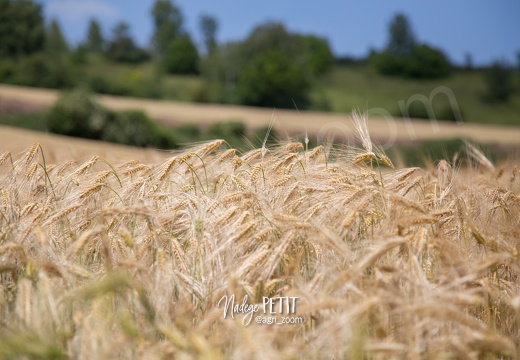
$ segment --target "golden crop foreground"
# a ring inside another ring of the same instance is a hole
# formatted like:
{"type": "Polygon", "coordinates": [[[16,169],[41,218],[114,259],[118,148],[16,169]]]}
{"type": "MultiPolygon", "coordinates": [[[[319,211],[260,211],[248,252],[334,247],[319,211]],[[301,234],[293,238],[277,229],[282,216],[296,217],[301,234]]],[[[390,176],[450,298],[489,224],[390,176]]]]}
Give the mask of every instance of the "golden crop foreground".
{"type": "Polygon", "coordinates": [[[314,358],[448,358],[515,357],[518,352],[520,317],[520,171],[512,166],[496,168],[475,149],[468,147],[475,165],[460,170],[442,160],[435,168],[379,169],[390,162],[383,153],[373,148],[367,133],[359,132],[364,149],[329,149],[326,145],[307,150],[302,143],[288,142],[269,150],[262,148],[240,154],[219,139],[175,154],[163,164],[143,164],[133,161],[113,165],[96,156],[86,163],[45,164],[43,151],[37,144],[18,160],[6,152],[0,156],[2,171],[0,182],[0,357],[99,359],[130,358],[235,358],[239,359],[314,358]],[[218,300],[233,294],[239,302],[247,294],[250,304],[260,303],[263,297],[299,298],[295,311],[304,323],[281,326],[252,323],[244,327],[240,314],[225,319],[218,300]]]}

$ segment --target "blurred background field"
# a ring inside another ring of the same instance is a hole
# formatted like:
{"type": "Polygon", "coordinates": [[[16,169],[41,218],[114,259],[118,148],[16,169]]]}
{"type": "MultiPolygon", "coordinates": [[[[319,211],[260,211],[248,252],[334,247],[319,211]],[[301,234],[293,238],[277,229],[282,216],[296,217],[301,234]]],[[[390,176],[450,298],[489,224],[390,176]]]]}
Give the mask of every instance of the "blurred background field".
{"type": "MultiPolygon", "coordinates": [[[[349,115],[355,109],[368,112],[370,116],[384,116],[402,127],[403,119],[411,118],[414,124],[439,120],[458,123],[518,126],[520,122],[520,46],[515,47],[513,38],[501,36],[499,42],[484,38],[478,44],[469,41],[463,56],[442,25],[434,32],[398,8],[391,11],[382,5],[379,15],[388,20],[357,35],[366,41],[363,51],[356,38],[350,49],[336,32],[326,34],[309,26],[294,26],[290,15],[283,23],[284,16],[260,17],[245,30],[230,35],[231,24],[223,7],[203,7],[194,15],[193,5],[180,1],[156,0],[143,12],[144,5],[94,2],[82,13],[70,4],[60,0],[38,1],[3,0],[0,4],[0,83],[19,86],[55,89],[64,92],[59,103],[43,105],[18,95],[22,88],[18,88],[15,102],[14,88],[4,87],[4,95],[0,100],[0,124],[137,146],[173,149],[191,143],[219,137],[244,150],[256,143],[274,116],[281,135],[301,136],[311,127],[311,141],[317,141],[318,130],[332,119],[324,114],[349,115]],[[161,117],[134,99],[135,107],[129,106],[131,98],[150,99],[173,103],[247,106],[238,112],[229,107],[217,107],[213,118],[207,116],[208,108],[200,107],[200,116],[161,112],[161,117]],[[315,111],[315,123],[302,122],[300,132],[285,131],[283,124],[288,113],[250,115],[258,108],[315,111]],[[97,104],[96,93],[129,98],[121,108],[97,104]],[[61,113],[68,123],[65,127],[55,115],[61,113]],[[252,123],[249,118],[263,116],[263,121],[252,123]],[[448,51],[438,44],[443,35],[448,51]],[[427,36],[436,39],[433,46],[427,36]],[[66,105],[78,100],[78,105],[66,105]]],[[[467,138],[476,141],[474,129],[468,129],[467,134],[441,132],[436,135],[403,138],[402,130],[394,144],[411,163],[417,161],[406,155],[409,149],[430,148],[430,153],[443,146],[441,141],[467,138]],[[432,137],[440,144],[431,146],[423,141],[432,137]]],[[[492,38],[504,33],[502,25],[510,20],[507,9],[492,11],[481,8],[475,10],[474,18],[460,23],[471,28],[473,21],[485,15],[489,20],[482,33],[492,38]]],[[[510,142],[501,143],[500,138],[484,141],[504,155],[514,151],[510,142]]],[[[438,9],[431,9],[449,23],[454,15],[438,9]]],[[[427,18],[411,6],[410,11],[420,21],[428,23],[427,18]]],[[[335,141],[347,141],[340,128],[335,141]]],[[[452,29],[452,38],[461,37],[461,29],[452,29]]],[[[306,5],[302,4],[301,17],[309,16],[306,5]]]]}

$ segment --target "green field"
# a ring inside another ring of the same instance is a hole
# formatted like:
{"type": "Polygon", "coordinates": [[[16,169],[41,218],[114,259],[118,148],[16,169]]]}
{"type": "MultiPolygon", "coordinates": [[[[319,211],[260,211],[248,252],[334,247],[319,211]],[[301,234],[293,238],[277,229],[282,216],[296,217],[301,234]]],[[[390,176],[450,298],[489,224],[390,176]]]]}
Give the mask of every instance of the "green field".
{"type": "MultiPolygon", "coordinates": [[[[368,66],[361,66],[341,67],[337,66],[319,82],[313,93],[313,98],[317,104],[325,98],[329,105],[329,110],[336,112],[349,112],[354,108],[359,107],[363,109],[382,108],[394,115],[399,114],[399,101],[406,101],[416,94],[422,94],[429,98],[431,91],[440,86],[445,86],[452,90],[462,113],[463,119],[468,122],[520,125],[520,92],[516,92],[507,104],[488,104],[482,98],[486,88],[482,71],[463,71],[455,72],[451,78],[436,80],[415,80],[381,76],[368,66]]],[[[445,95],[438,95],[434,100],[434,107],[442,111],[448,105],[445,95]]],[[[516,83],[519,80],[517,74],[516,83]]]]}

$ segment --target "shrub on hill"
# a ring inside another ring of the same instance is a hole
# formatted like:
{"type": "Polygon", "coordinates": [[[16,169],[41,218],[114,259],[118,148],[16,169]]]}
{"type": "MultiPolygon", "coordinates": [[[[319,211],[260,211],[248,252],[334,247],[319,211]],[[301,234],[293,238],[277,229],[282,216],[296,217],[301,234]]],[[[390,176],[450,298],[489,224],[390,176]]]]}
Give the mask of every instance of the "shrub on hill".
{"type": "Polygon", "coordinates": [[[487,69],[484,75],[484,79],[487,87],[484,96],[484,100],[490,103],[494,103],[507,102],[514,90],[512,78],[513,72],[512,68],[506,63],[502,61],[496,61],[487,69]]]}
{"type": "Polygon", "coordinates": [[[114,114],[96,102],[86,90],[82,89],[75,89],[62,95],[54,106],[50,110],[47,115],[47,123],[49,130],[54,133],[65,135],[94,139],[100,139],[104,128],[107,124],[114,116],[114,114]]]}
{"type": "Polygon", "coordinates": [[[176,147],[176,142],[172,135],[160,129],[156,124],[152,122],[144,112],[140,111],[131,110],[115,113],[114,117],[107,124],[103,131],[101,140],[128,145],[144,147],[153,147],[165,149],[169,148],[176,147]]]}
{"type": "MultiPolygon", "coordinates": [[[[267,107],[294,108],[293,98],[300,109],[309,107],[309,93],[313,80],[330,70],[334,60],[328,42],[324,39],[311,35],[306,35],[288,31],[282,24],[274,22],[267,22],[254,28],[245,40],[238,42],[223,44],[201,62],[202,73],[210,82],[221,84],[221,92],[215,101],[267,107]]],[[[202,100],[216,97],[201,92],[197,97],[202,100]]]]}
{"type": "Polygon", "coordinates": [[[310,87],[310,83],[302,67],[292,61],[288,56],[281,52],[277,51],[271,51],[257,56],[243,69],[238,78],[237,89],[241,103],[246,105],[275,107],[282,108],[289,108],[294,107],[293,100],[300,108],[306,108],[309,102],[308,93],[310,87]]]}
{"type": "Polygon", "coordinates": [[[164,61],[165,61],[165,67],[168,73],[177,74],[198,74],[198,69],[199,55],[197,49],[189,36],[186,35],[174,40],[170,43],[167,49],[164,61]]]}
{"type": "Polygon", "coordinates": [[[373,56],[372,61],[377,71],[383,75],[396,76],[419,79],[431,79],[447,77],[451,74],[452,70],[450,62],[442,51],[423,44],[413,47],[409,55],[405,56],[394,54],[388,51],[384,51],[373,56]]]}
{"type": "Polygon", "coordinates": [[[63,95],[51,109],[46,116],[47,124],[49,131],[59,134],[112,142],[143,147],[172,148],[177,146],[174,136],[163,130],[149,119],[143,112],[135,111],[114,112],[105,108],[95,101],[85,89],[76,89],[63,95]]]}

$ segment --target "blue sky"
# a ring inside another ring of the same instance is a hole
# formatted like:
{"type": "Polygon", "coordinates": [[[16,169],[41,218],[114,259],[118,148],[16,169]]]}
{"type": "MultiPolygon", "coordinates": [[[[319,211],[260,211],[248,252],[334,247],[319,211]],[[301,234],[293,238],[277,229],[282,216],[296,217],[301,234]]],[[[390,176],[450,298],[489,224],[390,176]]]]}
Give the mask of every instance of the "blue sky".
{"type": "MultiPolygon", "coordinates": [[[[198,19],[203,13],[215,16],[219,22],[218,40],[222,42],[244,38],[256,24],[270,20],[283,22],[289,30],[320,35],[327,38],[335,55],[365,56],[371,48],[380,49],[386,44],[388,24],[395,13],[402,12],[409,17],[418,40],[443,49],[454,62],[462,63],[467,53],[471,54],[475,64],[484,64],[497,59],[505,59],[513,64],[517,61],[516,54],[520,49],[520,1],[515,0],[495,1],[490,0],[458,1],[439,0],[435,1],[399,0],[350,1],[346,0],[304,0],[298,1],[278,0],[249,1],[245,0],[174,0],[184,14],[186,27],[198,43],[201,35],[198,29],[198,19]]],[[[73,43],[84,38],[89,19],[95,17],[100,21],[106,36],[115,23],[122,20],[131,24],[132,35],[142,45],[148,44],[153,31],[150,10],[154,0],[39,0],[43,5],[46,19],[57,18],[68,40],[73,43]]]]}

